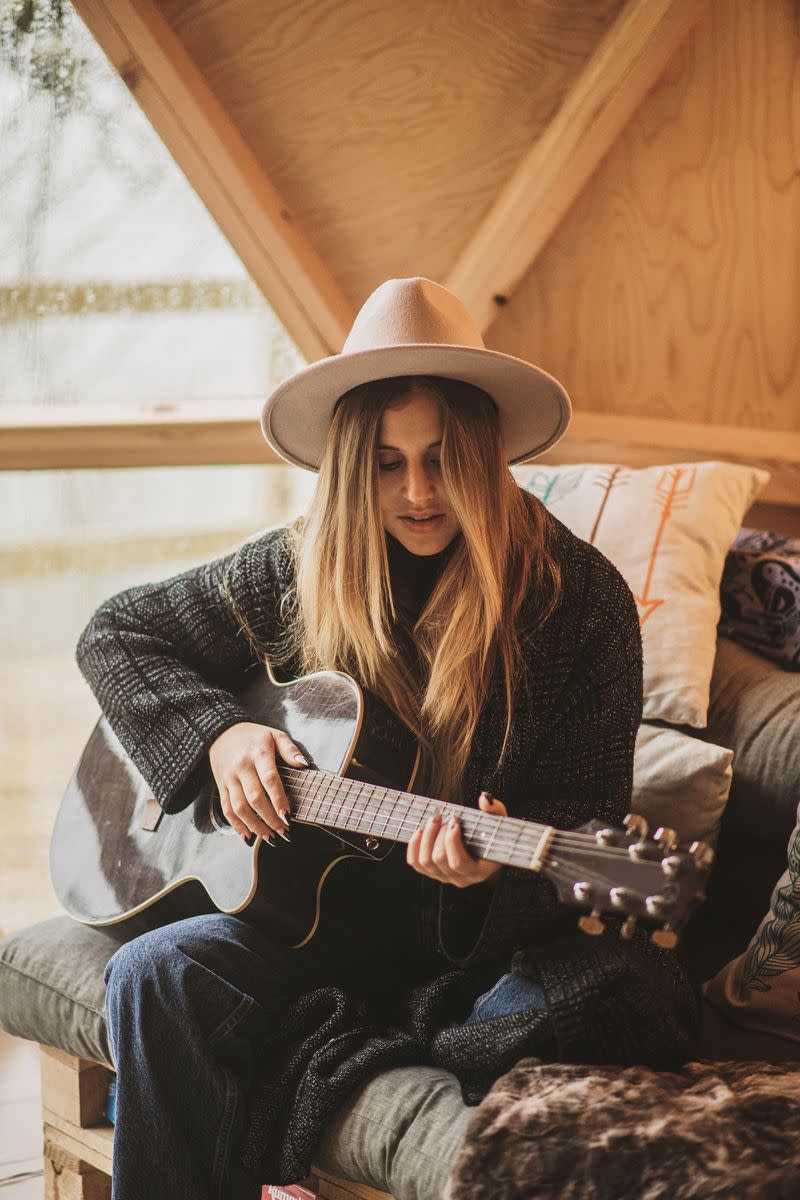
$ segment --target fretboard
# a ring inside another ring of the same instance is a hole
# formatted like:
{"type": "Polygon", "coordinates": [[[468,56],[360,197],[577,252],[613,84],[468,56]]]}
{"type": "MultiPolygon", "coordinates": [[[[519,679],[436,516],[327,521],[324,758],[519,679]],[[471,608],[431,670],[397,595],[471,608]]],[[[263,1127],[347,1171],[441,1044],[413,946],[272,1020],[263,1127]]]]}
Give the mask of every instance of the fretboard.
{"type": "Polygon", "coordinates": [[[511,817],[504,817],[406,792],[349,779],[310,769],[298,769],[280,766],[279,771],[292,807],[292,819],[376,838],[408,843],[418,828],[438,813],[446,823],[453,814],[460,823],[464,843],[470,854],[502,864],[539,870],[554,832],[551,827],[511,817]]]}

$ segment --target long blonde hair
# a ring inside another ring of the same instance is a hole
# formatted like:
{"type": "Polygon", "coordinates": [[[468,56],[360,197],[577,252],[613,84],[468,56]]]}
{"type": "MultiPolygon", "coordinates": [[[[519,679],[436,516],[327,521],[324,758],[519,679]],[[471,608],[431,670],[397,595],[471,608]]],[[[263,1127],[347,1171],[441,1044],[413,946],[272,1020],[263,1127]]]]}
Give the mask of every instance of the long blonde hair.
{"type": "Polygon", "coordinates": [[[335,411],[313,499],[305,516],[293,524],[296,588],[291,605],[291,632],[305,671],[333,669],[345,670],[387,702],[421,741],[427,788],[440,797],[456,799],[478,722],[497,663],[501,664],[505,699],[503,756],[511,729],[514,695],[522,668],[519,619],[524,604],[527,630],[543,624],[557,605],[561,589],[561,574],[547,547],[546,527],[551,518],[543,506],[524,495],[507,468],[494,401],[480,389],[456,380],[418,376],[387,379],[358,386],[342,396],[335,411]],[[462,533],[412,631],[417,661],[404,650],[392,593],[378,491],[377,443],[383,410],[400,404],[415,386],[430,389],[438,399],[442,411],[441,477],[447,498],[462,533]]]}

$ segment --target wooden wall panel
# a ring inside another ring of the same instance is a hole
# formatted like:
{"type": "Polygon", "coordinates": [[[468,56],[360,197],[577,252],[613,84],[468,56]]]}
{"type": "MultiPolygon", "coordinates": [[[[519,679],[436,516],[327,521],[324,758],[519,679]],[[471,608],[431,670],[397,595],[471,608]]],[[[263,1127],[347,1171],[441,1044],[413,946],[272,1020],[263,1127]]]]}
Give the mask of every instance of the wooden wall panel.
{"type": "Polygon", "coordinates": [[[421,274],[442,280],[510,174],[545,125],[623,4],[620,0],[498,0],[480,5],[473,0],[413,0],[365,5],[362,0],[306,0],[292,4],[243,0],[159,0],[159,5],[329,270],[356,306],[385,278],[421,274]]]}
{"type": "Polygon", "coordinates": [[[565,383],[577,409],[800,431],[800,8],[795,0],[716,0],[608,156],[492,328],[486,341],[494,348],[534,359],[565,383]]]}

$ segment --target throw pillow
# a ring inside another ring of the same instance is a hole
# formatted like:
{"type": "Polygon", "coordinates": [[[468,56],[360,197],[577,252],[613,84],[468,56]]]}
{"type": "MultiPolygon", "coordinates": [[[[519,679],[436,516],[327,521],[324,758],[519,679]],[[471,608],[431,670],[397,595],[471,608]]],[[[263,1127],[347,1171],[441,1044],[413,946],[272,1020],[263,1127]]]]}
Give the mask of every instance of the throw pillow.
{"type": "Polygon", "coordinates": [[[771,476],[758,468],[722,462],[698,462],[636,469],[620,465],[584,464],[553,467],[538,465],[514,468],[516,479],[576,534],[597,547],[615,564],[631,588],[639,610],[644,656],[644,718],[703,728],[706,722],[720,608],[719,589],[726,554],[749,506],[771,476]]]}
{"type": "Polygon", "coordinates": [[[771,898],[770,908],[743,954],[727,964],[703,988],[707,1001],[734,1024],[800,1041],[800,808],[798,822],[789,840],[787,869],[776,885],[771,898]]]}
{"type": "Polygon", "coordinates": [[[714,845],[731,786],[733,751],[701,741],[677,730],[642,724],[637,735],[634,762],[633,788],[631,805],[632,811],[646,818],[652,831],[659,825],[676,829],[680,842],[705,841],[714,845]]]}
{"type": "Polygon", "coordinates": [[[782,671],[776,664],[745,648],[729,638],[720,636],[717,641],[707,728],[698,735],[718,745],[731,748],[735,754],[733,780],[725,818],[727,828],[764,840],[776,840],[784,846],[795,821],[800,773],[800,674],[782,671]]]}
{"type": "Polygon", "coordinates": [[[722,616],[719,631],[789,670],[800,671],[800,540],[769,532],[742,528],[726,558],[721,585],[722,616]]]}

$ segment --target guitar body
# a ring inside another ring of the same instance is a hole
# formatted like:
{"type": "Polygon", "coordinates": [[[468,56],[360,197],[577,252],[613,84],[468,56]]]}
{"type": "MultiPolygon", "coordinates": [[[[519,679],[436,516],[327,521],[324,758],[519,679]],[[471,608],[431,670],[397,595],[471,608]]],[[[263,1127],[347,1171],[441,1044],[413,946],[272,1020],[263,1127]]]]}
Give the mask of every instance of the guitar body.
{"type": "MultiPolygon", "coordinates": [[[[154,919],[168,920],[171,904],[178,915],[188,915],[181,899],[192,892],[186,886],[197,880],[210,900],[196,911],[219,909],[270,929],[272,935],[290,945],[302,945],[314,935],[320,919],[325,881],[341,859],[356,856],[380,862],[390,851],[394,842],[295,820],[290,829],[291,846],[278,837],[274,847],[263,846],[259,837],[251,847],[224,822],[214,781],[200,790],[191,803],[179,813],[165,814],[104,718],[96,725],[66,791],[55,822],[50,851],[51,876],[55,892],[67,912],[84,923],[100,926],[121,923],[155,906],[154,919]]],[[[266,671],[239,697],[252,721],[287,731],[314,769],[388,787],[411,788],[418,763],[418,746],[413,736],[384,705],[343,673],[322,672],[282,685],[266,671]]]]}

